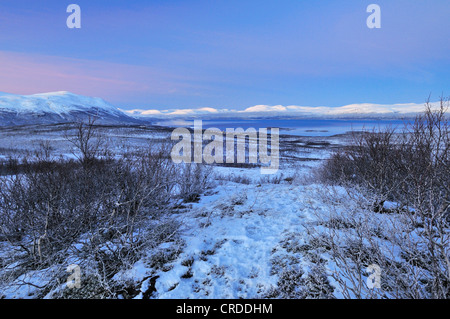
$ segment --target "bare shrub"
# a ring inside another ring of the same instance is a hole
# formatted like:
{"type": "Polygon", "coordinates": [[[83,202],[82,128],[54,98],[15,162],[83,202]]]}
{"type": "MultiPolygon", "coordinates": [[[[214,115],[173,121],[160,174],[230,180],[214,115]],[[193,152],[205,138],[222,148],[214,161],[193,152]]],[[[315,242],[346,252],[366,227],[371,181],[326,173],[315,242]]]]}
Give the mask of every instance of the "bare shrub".
{"type": "Polygon", "coordinates": [[[191,201],[204,191],[209,182],[209,172],[201,165],[177,166],[170,160],[170,143],[150,143],[148,147],[125,155],[119,159],[101,154],[112,154],[101,149],[105,144],[92,121],[77,125],[75,135],[67,138],[78,150],[76,161],[53,157],[51,143],[43,142],[33,157],[26,158],[17,166],[21,171],[0,179],[0,237],[15,248],[15,257],[21,266],[16,269],[14,276],[9,276],[10,280],[29,270],[44,269],[65,263],[68,258],[76,258],[79,262],[89,266],[95,276],[102,279],[101,284],[108,296],[109,282],[114,274],[129,267],[140,258],[144,248],[153,247],[163,242],[174,240],[179,225],[167,217],[180,198],[191,201]]]}
{"type": "Polygon", "coordinates": [[[180,197],[186,202],[193,202],[198,201],[200,194],[204,192],[210,185],[211,181],[212,167],[208,167],[202,164],[192,163],[185,163],[177,167],[177,171],[179,192],[180,197]]]}
{"type": "MultiPolygon", "coordinates": [[[[334,278],[347,292],[346,296],[361,297],[365,286],[363,282],[365,268],[370,262],[379,265],[387,274],[384,288],[387,295],[402,298],[450,298],[450,150],[450,131],[449,118],[447,113],[449,101],[442,98],[439,107],[435,110],[427,101],[425,112],[415,118],[413,124],[407,124],[401,132],[389,129],[355,135],[352,145],[336,153],[321,169],[322,180],[328,183],[344,185],[358,203],[357,208],[344,215],[334,216],[349,225],[353,225],[346,236],[331,220],[325,222],[328,228],[326,239],[334,261],[342,271],[334,278]],[[368,214],[357,214],[362,211],[367,211],[373,214],[390,212],[392,216],[384,215],[383,230],[373,225],[381,222],[374,222],[368,214]],[[359,216],[360,220],[351,219],[352,214],[359,216]],[[357,243],[349,241],[357,239],[357,243]]],[[[373,296],[374,290],[366,291],[366,295],[373,296]]],[[[380,293],[375,295],[384,296],[380,293]]]]}
{"type": "Polygon", "coordinates": [[[100,152],[105,139],[99,132],[95,125],[96,119],[97,118],[89,116],[87,122],[83,121],[79,121],[78,123],[75,123],[75,131],[74,135],[70,135],[67,131],[65,135],[66,140],[70,142],[75,148],[73,154],[80,162],[83,166],[87,166],[93,163],[97,158],[100,152]]]}

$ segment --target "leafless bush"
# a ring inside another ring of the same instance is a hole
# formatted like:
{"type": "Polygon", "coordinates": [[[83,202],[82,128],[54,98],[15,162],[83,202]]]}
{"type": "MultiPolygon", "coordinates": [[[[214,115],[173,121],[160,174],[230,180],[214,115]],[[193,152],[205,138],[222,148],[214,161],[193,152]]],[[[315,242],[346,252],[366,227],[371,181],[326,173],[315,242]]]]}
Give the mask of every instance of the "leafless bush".
{"type": "Polygon", "coordinates": [[[349,147],[336,153],[321,169],[321,176],[327,183],[344,185],[348,190],[357,188],[358,205],[356,209],[338,217],[353,227],[350,236],[345,235],[328,221],[328,236],[322,237],[327,243],[335,262],[342,271],[336,279],[346,290],[348,296],[362,297],[364,270],[370,263],[378,264],[388,275],[384,286],[390,296],[409,298],[450,298],[450,292],[450,129],[448,113],[448,100],[441,99],[439,109],[432,109],[431,104],[427,102],[425,112],[418,116],[399,133],[389,129],[355,135],[354,143],[349,147]],[[384,230],[373,226],[370,215],[361,215],[356,212],[369,210],[373,216],[382,213],[389,213],[393,216],[383,216],[391,224],[383,224],[384,230]],[[385,241],[385,248],[374,237],[385,241]],[[352,219],[352,214],[364,219],[352,219]]]}
{"type": "Polygon", "coordinates": [[[95,126],[96,118],[94,117],[89,117],[87,122],[81,121],[75,124],[75,131],[74,135],[70,135],[67,131],[65,135],[66,140],[70,142],[75,148],[73,153],[84,167],[92,164],[96,160],[98,155],[105,140],[99,133],[95,126]]]}
{"type": "Polygon", "coordinates": [[[337,150],[321,169],[321,179],[329,182],[339,184],[345,182],[350,182],[356,184],[363,185],[377,192],[381,197],[385,199],[396,192],[402,179],[398,170],[400,157],[398,146],[399,139],[393,128],[383,129],[352,133],[353,142],[350,146],[337,150]]]}
{"type": "Polygon", "coordinates": [[[270,184],[280,184],[283,180],[284,182],[284,176],[281,172],[281,174],[275,175],[265,175],[265,176],[260,178],[260,183],[263,184],[269,183],[270,184]]]}
{"type": "Polygon", "coordinates": [[[247,176],[239,174],[216,174],[215,176],[215,180],[223,182],[224,181],[229,181],[240,184],[249,185],[252,181],[252,179],[247,176]]]}
{"type": "Polygon", "coordinates": [[[79,149],[78,161],[53,158],[51,142],[44,142],[33,158],[25,158],[20,167],[20,174],[12,174],[0,180],[0,237],[16,249],[16,255],[24,271],[31,269],[42,269],[65,262],[69,256],[76,256],[82,261],[95,262],[90,266],[105,283],[119,270],[130,266],[139,258],[144,247],[151,247],[165,241],[170,241],[178,228],[173,220],[165,220],[179,199],[190,200],[202,193],[209,180],[209,173],[200,165],[177,166],[170,158],[170,143],[151,143],[147,148],[125,155],[121,159],[100,156],[100,145],[105,146],[92,121],[78,126],[75,136],[68,140],[79,149]]]}
{"type": "Polygon", "coordinates": [[[186,163],[183,165],[179,165],[177,168],[179,192],[182,199],[187,202],[194,202],[198,200],[201,193],[202,193],[210,186],[212,170],[212,167],[207,167],[202,164],[192,163],[186,163]]]}

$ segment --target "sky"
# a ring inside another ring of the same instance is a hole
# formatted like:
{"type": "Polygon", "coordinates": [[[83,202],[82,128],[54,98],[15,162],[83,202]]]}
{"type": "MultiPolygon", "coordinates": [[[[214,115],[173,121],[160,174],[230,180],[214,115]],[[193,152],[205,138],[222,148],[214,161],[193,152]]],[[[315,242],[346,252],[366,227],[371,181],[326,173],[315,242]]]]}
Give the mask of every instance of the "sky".
{"type": "Polygon", "coordinates": [[[210,108],[242,110],[257,105],[285,105],[337,107],[350,104],[365,103],[391,104],[400,103],[423,103],[431,93],[436,101],[441,95],[450,96],[450,0],[317,0],[313,1],[291,0],[225,0],[128,0],[1,0],[0,5],[0,92],[30,94],[59,91],[69,91],[77,94],[100,97],[123,109],[157,109],[210,108]],[[74,2],[81,7],[81,29],[69,29],[66,24],[67,16],[66,7],[74,2]],[[370,14],[365,11],[372,2],[381,7],[381,29],[368,29],[366,22],[370,14]]]}

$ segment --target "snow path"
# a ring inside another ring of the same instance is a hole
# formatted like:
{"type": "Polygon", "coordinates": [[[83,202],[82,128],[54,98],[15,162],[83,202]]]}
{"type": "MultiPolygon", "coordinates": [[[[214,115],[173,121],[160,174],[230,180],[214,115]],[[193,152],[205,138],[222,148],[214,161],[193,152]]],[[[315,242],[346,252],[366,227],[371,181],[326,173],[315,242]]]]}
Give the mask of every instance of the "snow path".
{"type": "Polygon", "coordinates": [[[268,185],[244,185],[235,184],[216,188],[216,194],[202,197],[201,201],[194,205],[193,209],[182,217],[184,221],[182,236],[186,243],[185,249],[170,266],[168,271],[160,271],[156,274],[155,291],[151,298],[255,298],[262,297],[270,287],[276,286],[278,277],[272,268],[271,261],[273,255],[286,235],[303,231],[302,225],[309,217],[308,211],[312,202],[305,203],[305,192],[314,195],[314,188],[306,186],[293,186],[286,184],[268,185]]]}

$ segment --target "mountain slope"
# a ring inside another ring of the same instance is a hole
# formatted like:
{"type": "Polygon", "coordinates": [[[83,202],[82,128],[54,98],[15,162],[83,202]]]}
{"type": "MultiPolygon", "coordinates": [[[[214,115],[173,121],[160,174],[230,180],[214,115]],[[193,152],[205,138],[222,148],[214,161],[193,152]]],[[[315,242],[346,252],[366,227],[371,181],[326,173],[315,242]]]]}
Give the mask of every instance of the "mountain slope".
{"type": "Polygon", "coordinates": [[[6,93],[0,93],[0,125],[6,126],[13,125],[40,124],[47,124],[73,122],[86,119],[90,116],[96,117],[99,124],[123,124],[140,123],[140,121],[129,116],[107,102],[100,98],[88,97],[62,91],[58,92],[29,95],[18,95],[6,93]]]}

